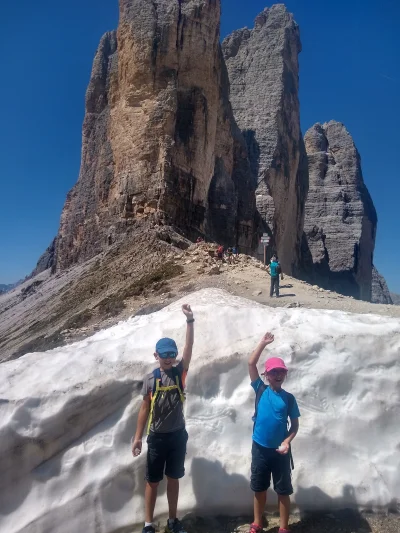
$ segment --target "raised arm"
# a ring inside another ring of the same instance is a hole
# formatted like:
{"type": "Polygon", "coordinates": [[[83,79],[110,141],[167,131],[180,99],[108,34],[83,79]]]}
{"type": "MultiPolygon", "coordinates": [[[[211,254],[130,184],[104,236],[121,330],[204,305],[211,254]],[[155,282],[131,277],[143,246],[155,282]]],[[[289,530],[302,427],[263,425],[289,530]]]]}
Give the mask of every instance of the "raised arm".
{"type": "Polygon", "coordinates": [[[185,348],[184,346],[182,361],[184,370],[188,370],[191,361],[192,355],[192,351],[194,340],[194,322],[193,313],[189,304],[185,304],[182,306],[182,310],[186,317],[187,324],[186,335],[185,348]]]}
{"type": "Polygon", "coordinates": [[[270,344],[274,341],[274,336],[269,332],[264,335],[255,349],[252,353],[248,361],[249,375],[252,383],[256,381],[259,377],[259,373],[257,367],[258,362],[261,355],[266,346],[270,344]]]}

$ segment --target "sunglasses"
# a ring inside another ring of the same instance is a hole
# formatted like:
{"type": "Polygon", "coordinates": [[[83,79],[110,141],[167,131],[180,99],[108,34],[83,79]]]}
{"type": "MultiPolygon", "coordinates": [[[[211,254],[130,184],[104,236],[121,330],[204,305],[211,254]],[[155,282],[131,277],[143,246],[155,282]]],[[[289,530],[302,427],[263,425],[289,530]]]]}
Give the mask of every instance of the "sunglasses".
{"type": "Polygon", "coordinates": [[[272,370],[267,373],[274,375],[283,374],[287,375],[285,374],[287,374],[287,370],[283,369],[272,369],[272,370]]]}
{"type": "Polygon", "coordinates": [[[165,359],[172,358],[170,359],[176,358],[178,354],[175,352],[166,352],[162,354],[158,354],[161,359],[165,359]]]}

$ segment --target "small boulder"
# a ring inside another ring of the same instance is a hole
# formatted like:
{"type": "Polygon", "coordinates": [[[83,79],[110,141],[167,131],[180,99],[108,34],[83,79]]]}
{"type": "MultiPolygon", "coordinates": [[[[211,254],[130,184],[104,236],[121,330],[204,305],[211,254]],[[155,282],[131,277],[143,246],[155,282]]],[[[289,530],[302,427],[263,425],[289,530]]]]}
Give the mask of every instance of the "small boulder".
{"type": "Polygon", "coordinates": [[[208,272],[208,275],[216,275],[220,274],[220,269],[218,265],[216,265],[212,267],[211,268],[208,272]]]}

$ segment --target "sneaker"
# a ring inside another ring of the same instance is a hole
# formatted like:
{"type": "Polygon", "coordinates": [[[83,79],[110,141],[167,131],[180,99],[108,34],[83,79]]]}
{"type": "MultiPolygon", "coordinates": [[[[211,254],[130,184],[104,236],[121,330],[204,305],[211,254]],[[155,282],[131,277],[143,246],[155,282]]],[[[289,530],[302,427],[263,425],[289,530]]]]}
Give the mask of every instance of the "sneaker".
{"type": "Polygon", "coordinates": [[[142,533],[155,533],[155,529],[153,525],[150,526],[144,527],[143,526],[142,533]]]}
{"type": "Polygon", "coordinates": [[[168,519],[166,528],[165,529],[165,533],[186,533],[185,529],[179,519],[178,520],[177,518],[172,521],[168,519]]]}
{"type": "Polygon", "coordinates": [[[250,527],[249,533],[262,533],[263,531],[263,530],[262,526],[260,526],[254,523],[252,523],[250,527]]]}

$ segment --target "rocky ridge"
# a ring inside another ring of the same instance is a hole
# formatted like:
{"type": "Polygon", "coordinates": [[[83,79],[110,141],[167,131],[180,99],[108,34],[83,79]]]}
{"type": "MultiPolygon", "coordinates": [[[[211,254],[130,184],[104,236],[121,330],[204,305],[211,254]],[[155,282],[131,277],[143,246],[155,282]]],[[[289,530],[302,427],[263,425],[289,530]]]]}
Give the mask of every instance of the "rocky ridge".
{"type": "Polygon", "coordinates": [[[57,242],[56,267],[59,271],[93,256],[127,235],[145,220],[154,224],[173,224],[186,236],[193,238],[201,234],[226,243],[237,244],[250,252],[253,246],[255,205],[254,188],[245,143],[234,121],[228,97],[229,82],[224,67],[219,41],[220,0],[190,0],[181,2],[133,0],[121,0],[119,30],[105,34],[98,48],[86,97],[86,112],[83,129],[82,163],[78,182],[69,194],[63,210],[57,242]]]}
{"type": "Polygon", "coordinates": [[[372,303],[393,304],[393,301],[389,290],[387,284],[385,280],[378,271],[375,266],[373,266],[372,275],[372,288],[371,301],[372,303]]]}
{"type": "Polygon", "coordinates": [[[309,188],[305,209],[304,231],[308,246],[304,254],[304,264],[312,273],[314,282],[323,286],[366,301],[371,301],[373,260],[377,222],[377,216],[372,200],[363,180],[360,157],[353,140],[343,124],[333,121],[322,125],[318,123],[308,130],[305,136],[305,144],[308,158],[309,188]]]}
{"type": "Polygon", "coordinates": [[[235,31],[223,41],[222,47],[230,79],[230,98],[235,118],[247,142],[251,167],[257,181],[256,199],[262,230],[270,234],[284,270],[288,273],[296,273],[300,267],[300,250],[304,213],[304,204],[308,188],[304,149],[300,127],[300,108],[298,95],[299,79],[298,56],[301,50],[301,46],[298,26],[283,4],[277,4],[259,14],[252,30],[246,28],[235,31]]]}
{"type": "Polygon", "coordinates": [[[55,237],[52,242],[39,259],[35,268],[29,277],[34,277],[39,274],[54,266],[55,262],[55,257],[57,241],[55,237]]]}
{"type": "MultiPolygon", "coordinates": [[[[201,234],[209,240],[231,245],[238,244],[242,252],[257,256],[257,237],[265,231],[272,237],[268,254],[277,249],[284,271],[323,287],[368,300],[372,289],[372,258],[376,228],[375,210],[363,182],[358,154],[351,138],[343,127],[340,134],[329,134],[332,147],[322,178],[313,147],[306,152],[300,129],[298,90],[298,55],[301,49],[298,26],[291,15],[281,3],[264,10],[256,19],[254,28],[235,31],[219,45],[220,2],[203,0],[167,1],[121,0],[119,31],[105,33],[98,47],[86,96],[86,111],[83,129],[82,160],[79,180],[68,196],[63,210],[58,237],[39,261],[33,276],[49,266],[59,273],[127,243],[138,243],[137,235],[172,225],[177,232],[191,240],[201,234]],[[334,160],[335,142],[342,146],[334,160]],[[341,173],[346,184],[339,183],[337,176],[341,173]],[[308,194],[309,170],[312,183],[308,194]],[[304,214],[307,201],[307,215],[304,227],[304,214]],[[346,245],[340,249],[341,237],[346,245]]],[[[386,301],[381,284],[375,284],[375,301],[386,301]]],[[[130,250],[131,255],[141,257],[142,250],[130,250]]],[[[310,132],[305,138],[312,145],[310,132]]]]}
{"type": "Polygon", "coordinates": [[[356,313],[372,313],[400,317],[400,307],[396,306],[363,302],[286,275],[281,284],[281,295],[279,299],[269,297],[269,277],[262,262],[251,256],[241,254],[230,263],[226,260],[220,261],[215,258],[217,245],[212,243],[192,244],[167,227],[141,233],[121,244],[114,244],[105,252],[86,262],[54,275],[48,270],[25,282],[10,292],[0,296],[0,361],[18,358],[26,353],[46,350],[85,338],[96,332],[137,314],[146,314],[162,308],[177,299],[198,289],[213,287],[224,289],[235,295],[251,299],[269,307],[304,307],[312,309],[336,309],[356,313]]]}
{"type": "Polygon", "coordinates": [[[394,305],[400,305],[400,295],[395,293],[390,293],[390,296],[394,305]]]}

